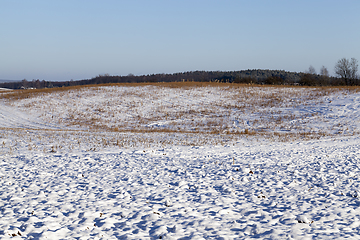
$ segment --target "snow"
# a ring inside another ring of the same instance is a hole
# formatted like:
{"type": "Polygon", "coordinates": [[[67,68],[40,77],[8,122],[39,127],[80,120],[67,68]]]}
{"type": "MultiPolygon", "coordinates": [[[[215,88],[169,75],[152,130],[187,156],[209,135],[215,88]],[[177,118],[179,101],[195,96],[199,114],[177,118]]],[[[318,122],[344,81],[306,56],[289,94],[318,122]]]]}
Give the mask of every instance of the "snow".
{"type": "Polygon", "coordinates": [[[5,91],[13,91],[10,89],[4,88],[0,88],[0,92],[5,91]]]}
{"type": "Polygon", "coordinates": [[[163,130],[189,132],[199,132],[238,133],[246,130],[267,133],[311,133],[327,135],[337,133],[356,134],[360,128],[359,121],[352,121],[359,118],[359,102],[360,94],[357,93],[348,98],[349,91],[345,90],[336,91],[306,88],[281,88],[261,87],[233,88],[229,87],[177,88],[164,88],[153,86],[125,87],[111,86],[113,87],[101,87],[48,94],[32,98],[23,99],[11,104],[16,108],[39,115],[46,122],[62,125],[82,127],[108,129],[133,130],[163,130]]]}
{"type": "Polygon", "coordinates": [[[232,98],[235,94],[232,89],[209,88],[179,89],[147,87],[128,88],[124,87],[104,87],[82,90],[81,98],[77,91],[52,93],[15,101],[1,100],[0,133],[0,239],[208,239],[311,239],[358,238],[360,231],[360,197],[359,178],[360,174],[359,119],[359,93],[344,91],[330,91],[315,98],[311,89],[291,88],[282,89],[270,88],[246,89],[257,97],[259,93],[281,95],[285,100],[274,106],[257,106],[257,111],[251,111],[251,106],[242,112],[232,109],[230,115],[226,115],[225,104],[240,104],[232,98]],[[215,113],[222,117],[223,129],[228,131],[235,126],[248,125],[250,130],[257,131],[264,127],[269,136],[258,134],[211,134],[205,122],[215,120],[215,113]],[[287,128],[289,134],[309,132],[315,135],[311,138],[275,138],[270,134],[284,131],[281,126],[271,125],[271,112],[284,115],[292,114],[291,118],[278,124],[285,126],[289,122],[295,123],[287,128]],[[184,132],[155,132],[109,131],[103,126],[127,129],[131,126],[146,129],[148,125],[161,122],[166,130],[180,127],[184,132]],[[99,108],[103,108],[95,130],[86,124],[86,110],[97,115],[99,108]],[[192,117],[202,132],[185,132],[192,130],[187,124],[192,117]],[[145,115],[147,120],[139,124],[130,116],[145,115]],[[201,113],[200,109],[209,108],[219,103],[212,113],[201,113]],[[287,100],[298,91],[302,92],[292,102],[287,100]],[[177,119],[171,117],[180,112],[188,112],[177,119]],[[128,95],[118,94],[132,91],[141,96],[128,95]],[[167,112],[169,116],[166,121],[159,116],[167,112]],[[260,114],[265,123],[254,121],[260,114]],[[165,112],[157,112],[160,103],[165,112]],[[81,121],[71,122],[81,115],[81,121]],[[70,111],[75,118],[67,117],[70,111]],[[148,103],[149,99],[157,102],[153,104],[148,103]],[[120,120],[128,123],[115,124],[120,120]],[[138,104],[131,108],[129,103],[138,104]]]}

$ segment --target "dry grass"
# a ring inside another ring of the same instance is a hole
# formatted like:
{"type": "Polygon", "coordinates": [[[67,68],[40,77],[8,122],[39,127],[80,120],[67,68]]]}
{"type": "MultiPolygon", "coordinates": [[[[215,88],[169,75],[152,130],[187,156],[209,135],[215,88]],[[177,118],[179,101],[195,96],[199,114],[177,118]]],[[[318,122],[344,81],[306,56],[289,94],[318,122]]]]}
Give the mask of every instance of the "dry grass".
{"type": "Polygon", "coordinates": [[[308,89],[312,89],[316,91],[319,96],[323,96],[332,92],[341,91],[357,92],[360,91],[360,86],[347,86],[325,87],[309,87],[285,85],[267,85],[245,84],[226,83],[206,82],[161,82],[159,83],[116,83],[102,84],[86,85],[72,86],[56,88],[32,89],[20,90],[6,91],[5,94],[0,94],[0,99],[18,99],[16,100],[27,98],[34,97],[38,95],[47,94],[57,92],[66,92],[72,90],[82,90],[88,88],[94,88],[114,86],[128,87],[151,86],[161,87],[168,88],[177,88],[188,89],[200,87],[217,87],[224,88],[241,89],[250,87],[255,88],[287,88],[308,89]]]}
{"type": "MultiPolygon", "coordinates": [[[[47,108],[48,115],[41,116],[47,121],[52,121],[59,125],[84,127],[92,131],[100,131],[131,134],[174,134],[179,136],[192,134],[205,136],[209,135],[218,135],[225,139],[231,139],[248,136],[255,136],[281,140],[310,139],[332,135],[327,132],[306,132],[303,126],[295,126],[289,131],[289,122],[298,119],[308,120],[319,116],[307,114],[299,115],[290,114],[287,110],[318,101],[323,97],[338,92],[358,92],[360,87],[315,87],[273,86],[201,82],[176,82],[172,83],[137,83],[115,84],[91,85],[44,89],[19,90],[0,95],[5,100],[11,103],[20,102],[17,100],[30,100],[23,102],[22,108],[34,108],[31,99],[38,97],[37,104],[42,108],[47,108]],[[174,94],[186,94],[198,102],[198,104],[177,102],[167,103],[162,100],[169,90],[174,94]],[[73,106],[82,98],[94,98],[105,93],[109,99],[100,103],[94,102],[85,109],[80,111],[73,106]],[[51,104],[45,96],[55,96],[56,93],[56,98],[64,99],[66,115],[62,115],[51,104]],[[231,124],[236,120],[243,121],[242,115],[250,116],[246,125],[235,128],[231,124]],[[139,92],[139,87],[148,87],[152,87],[149,91],[139,92]],[[210,102],[201,99],[211,99],[215,94],[218,99],[210,102]],[[153,108],[145,114],[143,110],[149,106],[153,108]],[[118,116],[131,115],[115,121],[118,116]],[[155,125],[162,121],[166,121],[165,125],[155,125]],[[122,87],[123,91],[119,92],[117,87],[122,87]],[[68,101],[70,95],[72,101],[68,101]]],[[[202,142],[211,142],[207,139],[202,142]]]]}
{"type": "MultiPolygon", "coordinates": [[[[221,87],[235,85],[233,84],[222,83],[204,82],[170,82],[168,83],[162,82],[158,83],[117,83],[101,84],[85,85],[71,86],[55,88],[33,89],[26,89],[16,90],[10,91],[5,94],[0,95],[0,99],[14,99],[18,100],[37,96],[38,95],[53,93],[58,92],[66,92],[72,90],[82,90],[88,88],[96,88],[114,86],[128,87],[151,86],[163,87],[174,88],[184,88],[184,89],[196,87],[221,87]]],[[[244,84],[238,84],[235,86],[247,86],[244,84]]]]}
{"type": "Polygon", "coordinates": [[[125,132],[81,131],[70,131],[64,130],[56,131],[52,130],[10,129],[1,128],[0,131],[0,154],[4,156],[10,154],[16,154],[25,150],[42,152],[47,153],[69,153],[79,151],[97,152],[105,149],[140,148],[147,149],[160,148],[164,148],[168,146],[192,146],[215,145],[225,146],[226,145],[232,145],[244,138],[247,138],[247,145],[251,142],[255,144],[263,137],[271,141],[288,141],[301,140],[318,139],[325,135],[305,133],[291,134],[274,133],[270,134],[253,133],[246,131],[240,134],[194,133],[172,132],[161,132],[137,131],[137,130],[125,132]],[[10,139],[5,142],[1,139],[10,139]]]}

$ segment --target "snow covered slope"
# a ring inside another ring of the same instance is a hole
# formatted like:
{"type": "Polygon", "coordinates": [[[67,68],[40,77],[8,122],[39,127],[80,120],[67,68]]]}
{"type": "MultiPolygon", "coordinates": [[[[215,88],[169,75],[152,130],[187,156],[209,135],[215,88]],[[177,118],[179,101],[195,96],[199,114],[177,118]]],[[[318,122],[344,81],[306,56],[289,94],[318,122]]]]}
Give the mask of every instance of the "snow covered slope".
{"type": "Polygon", "coordinates": [[[13,128],[36,129],[60,129],[59,127],[54,124],[49,124],[38,118],[38,116],[29,114],[29,113],[24,112],[27,110],[25,109],[22,111],[15,107],[4,105],[6,104],[2,103],[0,105],[0,128],[13,128]]]}
{"type": "Polygon", "coordinates": [[[296,88],[284,87],[280,88],[266,87],[207,87],[171,88],[152,86],[131,87],[109,86],[57,92],[24,99],[12,103],[13,107],[39,115],[43,121],[59,125],[76,126],[101,129],[160,131],[169,131],[215,133],[240,133],[246,131],[265,134],[273,133],[282,134],[313,134],[324,135],[345,134],[347,135],[360,133],[359,112],[360,93],[350,92],[346,89],[296,88]]]}
{"type": "MultiPolygon", "coordinates": [[[[358,239],[360,234],[360,137],[357,133],[359,129],[359,93],[333,92],[315,98],[306,96],[304,104],[284,103],[254,111],[245,116],[237,115],[239,125],[245,119],[254,130],[260,126],[251,117],[261,112],[266,121],[277,111],[294,114],[290,121],[298,121],[302,128],[290,128],[291,131],[302,131],[307,128],[320,131],[326,130],[329,134],[318,139],[289,141],[277,141],[257,135],[240,134],[238,138],[227,138],[220,134],[149,132],[144,133],[70,130],[66,127],[70,120],[65,115],[72,109],[76,120],[77,113],[89,111],[93,114],[100,112],[105,115],[98,120],[100,124],[116,122],[113,117],[145,111],[131,109],[130,100],[100,97],[97,103],[95,95],[102,92],[93,92],[94,99],[90,98],[90,91],[72,104],[58,104],[72,101],[69,95],[40,96],[35,99],[26,99],[1,105],[1,124],[8,126],[0,129],[0,239],[224,239],[358,239]],[[58,125],[61,130],[48,129],[44,123],[55,124],[52,116],[62,119],[58,125]],[[117,106],[109,103],[115,100],[124,104],[118,108],[129,109],[110,114],[117,106]],[[96,111],[88,106],[95,106],[106,110],[96,111]],[[30,111],[23,112],[27,105],[30,111]]],[[[192,89],[198,94],[198,98],[187,94],[186,107],[176,98],[189,93],[168,89],[170,97],[158,101],[164,104],[168,101],[182,106],[184,112],[195,111],[207,102],[214,104],[211,97],[206,97],[205,91],[214,91],[220,100],[224,92],[212,89],[192,89]]],[[[166,112],[178,111],[177,106],[172,109],[168,106],[166,112]]],[[[123,116],[133,126],[137,122],[123,116]]],[[[179,127],[187,128],[184,121],[179,127]]],[[[179,120],[188,119],[191,113],[179,120]]],[[[162,97],[167,95],[164,88],[162,97]]],[[[276,127],[274,131],[284,131],[276,127]]],[[[161,121],[154,118],[151,122],[161,121]]],[[[226,104],[224,97],[222,107],[226,104]]],[[[139,102],[137,108],[142,109],[139,102]]]]}

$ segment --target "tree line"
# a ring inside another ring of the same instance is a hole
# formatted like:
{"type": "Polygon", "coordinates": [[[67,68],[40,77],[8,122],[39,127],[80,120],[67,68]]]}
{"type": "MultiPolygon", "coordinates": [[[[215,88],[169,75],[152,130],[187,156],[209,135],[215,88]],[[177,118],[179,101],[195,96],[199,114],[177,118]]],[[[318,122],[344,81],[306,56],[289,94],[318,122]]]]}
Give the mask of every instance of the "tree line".
{"type": "Polygon", "coordinates": [[[315,69],[312,65],[302,76],[299,82],[299,85],[312,86],[360,86],[360,81],[358,73],[358,60],[354,58],[349,59],[343,58],[336,63],[334,68],[336,77],[329,77],[329,73],[326,67],[322,66],[320,70],[320,74],[317,74],[315,69]]]}
{"type": "Polygon", "coordinates": [[[130,74],[126,76],[111,76],[107,74],[103,75],[99,75],[94,78],[74,81],[47,81],[39,79],[30,81],[24,80],[17,82],[0,83],[0,87],[13,89],[44,88],[63,87],[70,86],[96,84],[117,83],[144,83],[148,82],[152,83],[161,82],[183,82],[187,81],[204,82],[240,83],[253,84],[289,85],[314,86],[331,86],[360,85],[359,76],[357,73],[358,69],[358,61],[354,58],[350,59],[342,58],[335,64],[335,71],[336,77],[331,77],[326,67],[322,67],[319,75],[311,65],[305,73],[290,72],[282,70],[253,70],[231,71],[193,71],[170,74],[156,74],[137,76],[130,74]]]}

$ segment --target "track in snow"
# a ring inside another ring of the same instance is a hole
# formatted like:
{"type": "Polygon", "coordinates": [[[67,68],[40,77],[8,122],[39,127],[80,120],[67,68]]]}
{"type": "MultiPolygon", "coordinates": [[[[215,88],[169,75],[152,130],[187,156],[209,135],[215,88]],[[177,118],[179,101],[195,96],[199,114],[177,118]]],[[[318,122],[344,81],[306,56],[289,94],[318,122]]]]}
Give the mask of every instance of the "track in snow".
{"type": "Polygon", "coordinates": [[[11,107],[7,106],[3,103],[1,103],[0,106],[0,128],[14,128],[35,129],[61,129],[61,127],[46,123],[42,121],[38,118],[35,116],[26,113],[19,110],[15,107],[11,107]]]}

